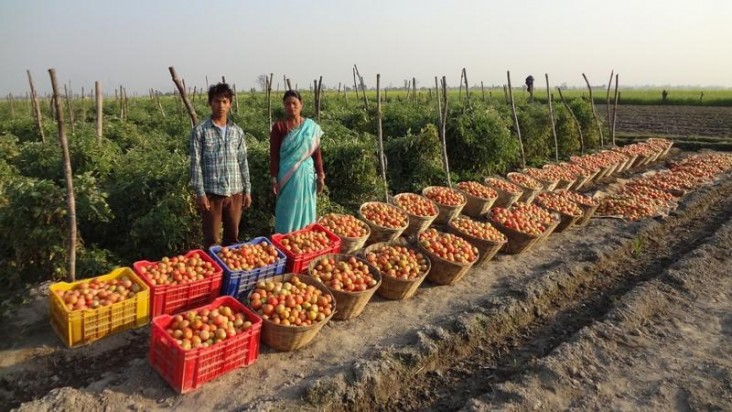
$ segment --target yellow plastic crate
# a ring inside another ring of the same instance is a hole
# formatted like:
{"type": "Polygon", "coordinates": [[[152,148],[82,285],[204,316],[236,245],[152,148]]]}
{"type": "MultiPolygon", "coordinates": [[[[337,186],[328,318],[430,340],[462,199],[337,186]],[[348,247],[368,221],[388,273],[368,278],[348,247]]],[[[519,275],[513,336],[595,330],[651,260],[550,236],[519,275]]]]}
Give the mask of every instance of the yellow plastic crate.
{"type": "Polygon", "coordinates": [[[134,297],[103,307],[74,311],[69,311],[56,292],[70,290],[80,284],[88,282],[93,279],[86,279],[72,283],[62,282],[56,283],[50,286],[49,300],[50,316],[50,324],[62,341],[70,348],[85,345],[112,334],[148,324],[150,319],[149,313],[150,289],[128,266],[115,269],[110,273],[95,278],[101,281],[110,280],[126,276],[140,287],[140,291],[136,293],[134,297]]]}

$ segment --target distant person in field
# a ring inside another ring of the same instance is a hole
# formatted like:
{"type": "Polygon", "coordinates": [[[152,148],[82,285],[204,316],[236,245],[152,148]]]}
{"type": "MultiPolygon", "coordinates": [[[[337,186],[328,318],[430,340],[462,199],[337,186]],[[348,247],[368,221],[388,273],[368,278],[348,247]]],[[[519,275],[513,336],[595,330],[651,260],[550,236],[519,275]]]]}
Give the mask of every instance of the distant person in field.
{"type": "Polygon", "coordinates": [[[238,231],[242,210],[251,206],[251,189],[244,131],[228,118],[234,93],[227,83],[219,83],[210,87],[208,93],[208,101],[211,108],[211,116],[192,129],[190,136],[191,181],[202,218],[203,245],[206,249],[213,245],[221,244],[221,228],[223,223],[223,245],[238,243],[238,231]]]}
{"type": "Polygon", "coordinates": [[[320,138],[324,134],[319,125],[311,119],[303,118],[301,112],[303,105],[299,91],[289,90],[284,93],[283,102],[286,118],[278,121],[272,127],[270,138],[270,171],[272,190],[277,197],[275,215],[275,233],[286,233],[298,230],[316,221],[316,196],[323,191],[325,184],[325,177],[320,146],[320,138]]]}

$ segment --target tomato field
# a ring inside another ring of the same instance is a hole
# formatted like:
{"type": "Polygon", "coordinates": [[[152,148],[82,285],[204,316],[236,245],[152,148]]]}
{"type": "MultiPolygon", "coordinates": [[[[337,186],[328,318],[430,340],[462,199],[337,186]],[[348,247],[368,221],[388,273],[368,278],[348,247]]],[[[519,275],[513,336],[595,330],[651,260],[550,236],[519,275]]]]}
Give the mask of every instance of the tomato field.
{"type": "MultiPolygon", "coordinates": [[[[204,402],[210,409],[399,410],[622,408],[665,408],[682,398],[692,408],[729,408],[732,390],[732,353],[726,344],[732,300],[728,250],[732,240],[732,157],[723,152],[732,142],[730,107],[703,105],[621,105],[618,110],[618,142],[624,146],[610,150],[606,106],[596,105],[602,129],[598,129],[589,100],[572,95],[567,108],[554,101],[559,163],[554,161],[555,147],[547,104],[516,95],[517,117],[528,171],[521,167],[521,152],[510,104],[495,90],[488,95],[451,91],[444,133],[453,191],[443,168],[437,102],[433,91],[422,90],[415,96],[388,92],[382,110],[388,192],[396,196],[395,206],[385,205],[379,158],[374,101],[366,108],[356,96],[330,90],[322,97],[319,121],[324,131],[322,146],[327,189],[317,200],[322,225],[355,238],[386,227],[418,234],[386,249],[374,249],[344,260],[329,255],[313,262],[309,271],[333,292],[332,297],[295,280],[292,295],[258,282],[248,301],[252,312],[211,307],[186,319],[173,317],[105,338],[80,348],[65,348],[48,325],[48,284],[65,279],[67,213],[61,151],[48,101],[41,103],[45,143],[41,139],[28,102],[16,99],[12,114],[7,103],[0,107],[0,277],[5,283],[0,299],[3,321],[13,329],[1,342],[0,407],[32,410],[115,408],[150,409],[191,409],[204,402]],[[286,353],[262,344],[258,357],[184,395],[174,392],[148,362],[151,339],[166,339],[165,331],[195,350],[216,334],[253,336],[251,318],[286,324],[322,325],[312,344],[286,353]],[[359,314],[337,320],[339,293],[379,288],[388,276],[419,284],[405,300],[395,300],[377,292],[359,314]],[[473,219],[448,215],[475,197],[497,199],[473,219]],[[452,264],[468,269],[447,280],[435,274],[452,264]],[[612,397],[626,390],[639,400],[629,406],[612,397]],[[488,259],[470,268],[488,249],[487,243],[500,245],[488,259]],[[518,186],[516,199],[503,205],[497,200],[518,186]],[[414,217],[427,221],[422,229],[407,225],[414,217]],[[580,217],[590,209],[598,216],[580,223],[580,217]],[[572,192],[552,189],[565,180],[572,192]],[[367,262],[383,274],[369,273],[367,262]],[[237,325],[224,329],[228,317],[237,325]],[[699,351],[689,349],[703,340],[699,351]]],[[[77,98],[64,110],[74,179],[78,227],[77,280],[95,277],[146,259],[144,272],[158,287],[213,277],[210,264],[184,253],[200,248],[200,222],[190,185],[188,150],[190,123],[179,96],[133,97],[125,110],[113,98],[105,101],[103,139],[97,141],[93,104],[77,98]]],[[[233,119],[246,132],[253,204],[243,213],[240,240],[272,237],[275,197],[270,193],[267,101],[263,93],[239,93],[233,119]]],[[[328,245],[328,238],[304,234],[219,252],[218,258],[230,268],[246,271],[278,260],[277,246],[287,245],[286,255],[310,253],[328,245]]],[[[96,282],[92,289],[58,291],[61,301],[81,311],[87,307],[80,295],[100,296],[104,306],[141,289],[127,278],[113,284],[96,282]]],[[[316,117],[312,93],[304,92],[304,116],[316,117]]],[[[192,97],[199,119],[210,112],[201,95],[192,97]]],[[[274,117],[283,115],[276,97],[274,117]]]]}

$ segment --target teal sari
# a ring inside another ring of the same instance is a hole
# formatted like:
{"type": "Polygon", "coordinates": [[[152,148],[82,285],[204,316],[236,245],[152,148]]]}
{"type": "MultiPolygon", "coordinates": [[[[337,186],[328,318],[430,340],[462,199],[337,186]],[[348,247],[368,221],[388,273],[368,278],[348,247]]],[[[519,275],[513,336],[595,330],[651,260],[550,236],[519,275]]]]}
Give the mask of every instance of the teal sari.
{"type": "Polygon", "coordinates": [[[283,140],[280,150],[280,159],[278,175],[278,195],[275,212],[275,233],[287,233],[298,230],[314,222],[316,218],[316,181],[314,164],[312,155],[320,145],[320,138],[323,134],[322,130],[319,125],[310,119],[305,119],[302,125],[290,131],[283,140]]]}

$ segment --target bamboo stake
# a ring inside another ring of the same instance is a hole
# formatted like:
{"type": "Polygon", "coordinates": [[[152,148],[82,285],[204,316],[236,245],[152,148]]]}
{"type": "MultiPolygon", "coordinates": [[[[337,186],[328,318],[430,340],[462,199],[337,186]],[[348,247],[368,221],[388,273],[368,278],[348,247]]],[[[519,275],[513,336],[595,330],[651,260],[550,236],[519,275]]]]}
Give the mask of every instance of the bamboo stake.
{"type": "Polygon", "coordinates": [[[617,115],[617,109],[619,98],[618,86],[619,84],[619,76],[617,73],[615,76],[615,98],[613,111],[612,128],[612,144],[614,147],[616,143],[615,140],[616,123],[617,115]]]}
{"type": "Polygon", "coordinates": [[[443,104],[442,111],[441,115],[440,130],[442,145],[443,164],[447,178],[448,186],[452,189],[451,177],[449,167],[449,160],[447,151],[446,136],[446,127],[448,112],[448,98],[446,78],[444,75],[442,79],[443,104]]]}
{"type": "Polygon", "coordinates": [[[607,88],[606,101],[606,103],[607,119],[606,119],[608,127],[608,132],[612,133],[611,132],[611,119],[610,98],[610,91],[612,84],[613,80],[614,68],[611,72],[610,77],[607,88]]]}
{"type": "Polygon", "coordinates": [[[185,105],[189,115],[191,122],[191,127],[195,127],[196,124],[198,124],[198,119],[195,110],[185,94],[185,90],[173,66],[170,66],[169,69],[172,79],[181,95],[181,97],[185,105]]]}
{"type": "Polygon", "coordinates": [[[507,104],[510,104],[512,102],[509,100],[509,96],[508,92],[507,87],[504,83],[503,88],[505,100],[507,104]]]}
{"type": "Polygon", "coordinates": [[[86,123],[86,114],[87,116],[86,101],[85,90],[83,86],[81,89],[81,103],[82,119],[82,123],[86,123]]]}
{"type": "Polygon", "coordinates": [[[67,266],[68,274],[67,278],[69,282],[75,281],[76,257],[76,240],[77,236],[76,215],[72,171],[67,139],[64,128],[64,121],[60,105],[58,89],[55,69],[49,69],[49,73],[51,78],[55,110],[59,115],[57,119],[59,138],[62,151],[64,172],[66,185],[66,195],[68,226],[67,251],[67,266]]]}
{"type": "Polygon", "coordinates": [[[466,100],[468,104],[469,107],[470,105],[469,84],[467,77],[467,73],[465,68],[463,68],[463,78],[465,82],[466,100]]]}
{"type": "Polygon", "coordinates": [[[100,145],[102,141],[103,115],[103,100],[101,83],[99,81],[95,81],[96,112],[96,130],[97,140],[100,145]]]}
{"type": "Polygon", "coordinates": [[[358,87],[356,79],[356,71],[355,64],[353,68],[352,67],[353,81],[354,89],[353,89],[357,96],[358,96],[358,87]]]}
{"type": "Polygon", "coordinates": [[[209,81],[207,75],[205,77],[206,87],[207,91],[210,87],[209,84],[209,81]]]}
{"type": "Polygon", "coordinates": [[[286,79],[286,82],[288,90],[293,90],[292,87],[290,79],[288,79],[290,78],[286,79]]]}
{"type": "Polygon", "coordinates": [[[547,98],[549,113],[551,122],[552,132],[555,150],[555,161],[558,162],[559,160],[558,139],[557,137],[555,121],[553,111],[552,101],[552,97],[550,91],[549,81],[547,72],[545,74],[546,82],[547,98]]]}
{"type": "Polygon", "coordinates": [[[30,70],[27,70],[27,74],[31,90],[30,93],[32,104],[33,111],[41,137],[41,141],[45,143],[45,136],[42,124],[42,116],[40,106],[35,88],[33,82],[30,70]]]}
{"type": "Polygon", "coordinates": [[[221,77],[221,81],[222,83],[226,83],[225,77],[223,74],[221,77]]]}
{"type": "Polygon", "coordinates": [[[122,98],[124,110],[124,120],[127,121],[129,116],[128,97],[127,98],[126,88],[122,88],[122,98]]]}
{"type": "Polygon", "coordinates": [[[235,84],[233,84],[232,87],[234,97],[235,109],[235,113],[238,113],[239,111],[239,106],[238,95],[235,84]]]}
{"type": "Polygon", "coordinates": [[[319,122],[320,120],[321,109],[322,99],[322,76],[320,76],[318,82],[317,80],[316,85],[315,92],[317,96],[316,105],[316,116],[319,122]]]}
{"type": "Polygon", "coordinates": [[[155,92],[155,97],[157,105],[161,114],[163,118],[166,118],[166,115],[162,105],[160,101],[160,92],[158,91],[155,92]]]}
{"type": "Polygon", "coordinates": [[[377,106],[376,110],[377,124],[377,132],[379,147],[379,154],[382,176],[384,184],[384,194],[385,196],[384,201],[389,204],[389,197],[388,182],[386,176],[386,161],[384,152],[382,122],[381,100],[380,85],[380,74],[377,74],[376,81],[377,106]]]}
{"type": "Polygon", "coordinates": [[[482,80],[481,83],[481,87],[482,99],[485,103],[486,99],[484,87],[484,84],[482,80]]]}
{"type": "Polygon", "coordinates": [[[596,113],[592,90],[590,83],[588,79],[584,73],[581,73],[586,83],[588,88],[592,114],[595,120],[597,125],[600,138],[601,148],[604,148],[604,138],[602,130],[602,125],[600,120],[596,113]]]}
{"type": "Polygon", "coordinates": [[[267,104],[269,123],[269,129],[271,132],[272,128],[272,103],[271,101],[272,89],[273,73],[269,73],[271,74],[267,80],[267,88],[266,92],[267,98],[267,104]]]}
{"type": "Polygon", "coordinates": [[[10,111],[11,119],[14,119],[15,117],[15,112],[14,108],[13,99],[12,93],[9,93],[7,97],[9,107],[10,111]]]}
{"type": "Polygon", "coordinates": [[[67,108],[68,113],[69,117],[69,121],[71,125],[72,134],[75,133],[74,119],[73,112],[70,99],[69,96],[69,92],[66,85],[64,83],[64,90],[67,108]]]}
{"type": "Polygon", "coordinates": [[[463,79],[464,71],[461,70],[461,75],[459,83],[459,96],[457,97],[461,98],[462,94],[463,79]]]}
{"type": "Polygon", "coordinates": [[[411,85],[409,81],[405,79],[406,95],[405,99],[408,101],[411,93],[411,85]]]}
{"type": "Polygon", "coordinates": [[[418,102],[417,98],[416,79],[414,76],[412,79],[413,99],[416,104],[418,102]]]}
{"type": "Polygon", "coordinates": [[[508,86],[508,93],[510,98],[511,106],[515,124],[520,146],[521,164],[522,168],[525,168],[526,162],[524,148],[520,128],[513,96],[510,75],[510,71],[507,71],[508,86]]]}
{"type": "Polygon", "coordinates": [[[580,123],[567,102],[564,98],[561,89],[557,86],[558,93],[559,91],[560,98],[565,107],[569,112],[571,117],[574,121],[577,127],[579,133],[581,154],[584,154],[585,150],[584,140],[582,130],[581,124],[580,123]]]}
{"type": "Polygon", "coordinates": [[[368,111],[369,106],[366,94],[365,85],[363,78],[360,74],[359,69],[358,71],[357,65],[354,64],[354,66],[355,72],[359,79],[362,92],[363,96],[364,106],[368,111]]]}

